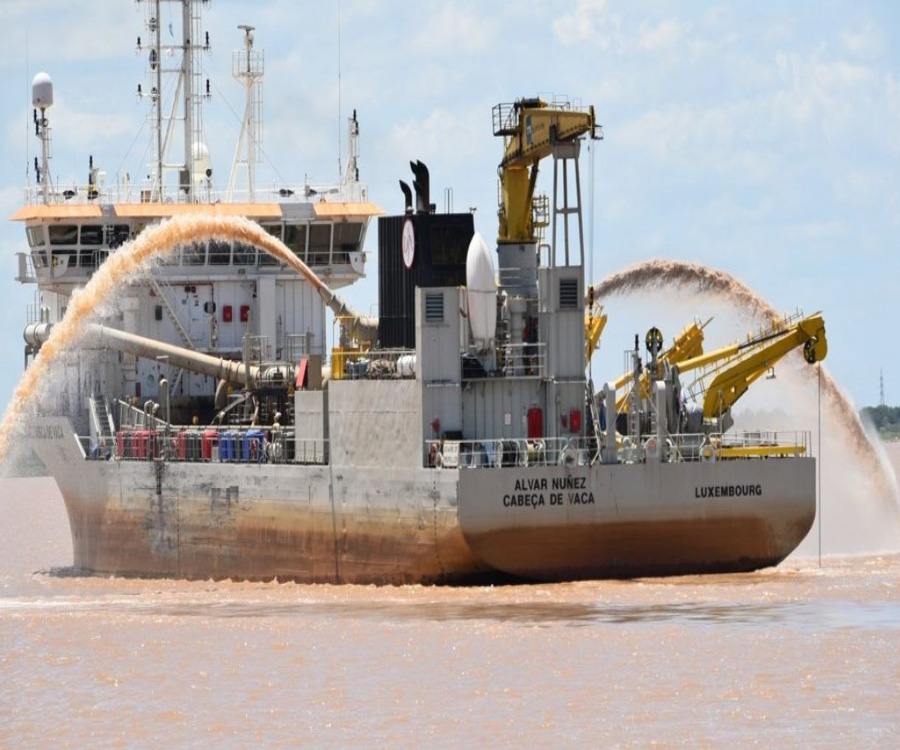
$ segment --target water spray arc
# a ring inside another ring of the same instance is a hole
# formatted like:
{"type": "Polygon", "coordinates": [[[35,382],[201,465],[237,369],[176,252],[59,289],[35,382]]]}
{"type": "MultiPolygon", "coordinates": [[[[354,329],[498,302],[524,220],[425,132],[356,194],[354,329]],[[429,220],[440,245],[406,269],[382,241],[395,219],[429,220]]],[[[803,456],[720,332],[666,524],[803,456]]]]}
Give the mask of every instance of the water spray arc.
{"type": "MultiPolygon", "coordinates": [[[[727,272],[701,264],[667,259],[650,259],[609,275],[592,286],[593,299],[602,300],[609,297],[655,289],[688,288],[721,299],[770,325],[778,321],[781,315],[773,306],[742,282],[727,272]]],[[[866,462],[880,486],[892,495],[896,494],[895,480],[868,436],[851,402],[820,362],[815,373],[804,371],[805,376],[820,379],[822,390],[849,438],[857,455],[866,462]]]]}
{"type": "Polygon", "coordinates": [[[306,278],[336,316],[349,321],[355,336],[370,343],[377,337],[377,319],[358,315],[303,262],[280,241],[251,220],[241,217],[197,215],[182,215],[148,228],[141,235],[112,254],[79,292],[73,295],[63,320],[53,327],[38,356],[22,377],[0,424],[0,464],[5,460],[13,432],[19,423],[23,410],[56,357],[69,348],[85,330],[85,325],[98,306],[110,298],[120,285],[180,245],[198,241],[211,240],[254,245],[290,267],[306,278]]]}

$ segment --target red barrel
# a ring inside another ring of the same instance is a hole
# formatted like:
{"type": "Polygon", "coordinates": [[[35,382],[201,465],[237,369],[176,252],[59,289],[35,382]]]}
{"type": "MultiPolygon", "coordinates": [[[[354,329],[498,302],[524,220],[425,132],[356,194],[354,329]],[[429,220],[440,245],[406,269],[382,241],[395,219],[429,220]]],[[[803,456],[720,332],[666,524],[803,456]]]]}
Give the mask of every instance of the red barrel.
{"type": "Polygon", "coordinates": [[[217,431],[213,429],[209,429],[204,431],[201,436],[201,455],[203,460],[211,460],[213,449],[217,442],[217,431]]]}
{"type": "Polygon", "coordinates": [[[132,457],[136,459],[146,459],[148,454],[148,446],[150,431],[142,429],[140,430],[135,430],[132,439],[132,457]]]}
{"type": "Polygon", "coordinates": [[[123,430],[117,432],[117,455],[120,459],[129,458],[131,457],[131,445],[130,434],[123,430]]]}

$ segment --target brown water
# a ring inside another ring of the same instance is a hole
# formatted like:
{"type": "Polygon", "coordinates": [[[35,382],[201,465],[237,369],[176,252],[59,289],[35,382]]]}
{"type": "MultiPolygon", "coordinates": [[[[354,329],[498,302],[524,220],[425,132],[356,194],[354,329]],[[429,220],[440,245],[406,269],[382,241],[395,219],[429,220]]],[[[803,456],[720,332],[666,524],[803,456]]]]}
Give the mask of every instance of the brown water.
{"type": "Polygon", "coordinates": [[[71,542],[61,499],[50,479],[0,479],[0,748],[240,748],[255,747],[378,748],[591,748],[889,748],[900,744],[900,556],[826,558],[821,569],[812,561],[797,561],[759,574],[488,588],[370,587],[82,578],[70,576],[71,542]]]}
{"type": "Polygon", "coordinates": [[[43,345],[39,355],[20,380],[0,424],[0,464],[4,463],[14,431],[20,427],[23,410],[38,390],[40,384],[47,381],[47,371],[56,358],[73,347],[83,332],[85,324],[100,306],[110,301],[126,282],[148,268],[150,264],[180,245],[203,240],[216,240],[254,245],[306,276],[320,293],[324,287],[305,264],[281,242],[252,221],[243,217],[184,215],[152,226],[110,256],[84,287],[71,297],[64,319],[55,325],[48,340],[43,345]]]}

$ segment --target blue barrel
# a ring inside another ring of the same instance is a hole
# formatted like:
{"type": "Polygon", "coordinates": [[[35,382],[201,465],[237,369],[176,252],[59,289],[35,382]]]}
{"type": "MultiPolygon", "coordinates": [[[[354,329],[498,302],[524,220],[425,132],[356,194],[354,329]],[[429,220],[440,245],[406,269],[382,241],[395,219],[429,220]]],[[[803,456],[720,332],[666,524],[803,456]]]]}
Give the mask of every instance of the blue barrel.
{"type": "Polygon", "coordinates": [[[220,440],[220,461],[234,461],[238,459],[237,443],[238,435],[237,431],[230,430],[222,433],[220,440]]]}

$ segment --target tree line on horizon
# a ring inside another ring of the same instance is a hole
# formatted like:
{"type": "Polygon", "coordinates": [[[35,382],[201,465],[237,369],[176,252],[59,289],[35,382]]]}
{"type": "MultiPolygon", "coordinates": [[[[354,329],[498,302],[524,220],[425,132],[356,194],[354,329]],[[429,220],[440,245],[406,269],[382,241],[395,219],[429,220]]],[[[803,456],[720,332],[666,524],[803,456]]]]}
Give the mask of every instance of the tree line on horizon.
{"type": "Polygon", "coordinates": [[[896,439],[900,439],[900,406],[896,407],[891,407],[883,405],[872,407],[865,407],[860,411],[860,415],[863,420],[869,420],[879,432],[884,439],[886,437],[896,439]]]}

